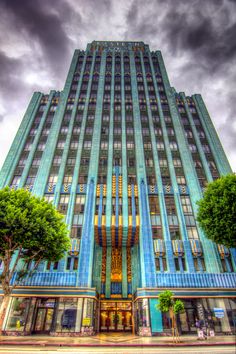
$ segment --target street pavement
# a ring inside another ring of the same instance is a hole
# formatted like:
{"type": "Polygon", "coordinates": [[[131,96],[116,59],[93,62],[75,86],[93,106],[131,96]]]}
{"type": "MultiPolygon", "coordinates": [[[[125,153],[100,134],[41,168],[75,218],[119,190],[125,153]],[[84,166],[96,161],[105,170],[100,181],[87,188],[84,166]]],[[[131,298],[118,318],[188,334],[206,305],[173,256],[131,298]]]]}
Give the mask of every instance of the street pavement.
{"type": "MultiPolygon", "coordinates": [[[[220,336],[210,337],[204,341],[197,340],[197,336],[181,336],[179,344],[173,343],[172,337],[163,336],[159,337],[142,337],[130,334],[116,333],[102,333],[89,337],[59,337],[39,335],[29,336],[0,336],[0,350],[6,350],[9,346],[16,349],[18,353],[25,348],[37,348],[41,351],[47,347],[52,350],[67,348],[71,351],[73,348],[88,353],[84,350],[89,350],[92,352],[105,352],[104,350],[110,350],[113,348],[112,353],[114,354],[114,348],[117,353],[119,349],[123,349],[123,352],[148,353],[152,353],[154,349],[162,348],[162,352],[166,347],[168,354],[172,349],[179,348],[185,354],[184,350],[190,347],[201,350],[208,347],[212,352],[212,347],[216,348],[221,347],[235,353],[235,336],[220,336]]],[[[219,352],[217,348],[217,353],[219,352]]]]}
{"type": "Polygon", "coordinates": [[[204,347],[206,346],[198,347],[194,346],[190,347],[179,347],[175,348],[159,347],[149,347],[151,348],[143,347],[115,347],[111,348],[107,347],[76,347],[72,348],[68,347],[53,347],[25,346],[21,346],[20,348],[15,346],[2,346],[0,349],[0,354],[10,354],[8,353],[16,354],[35,354],[39,353],[56,354],[72,354],[79,353],[92,354],[96,353],[113,354],[132,354],[130,353],[139,354],[167,354],[208,354],[213,352],[215,354],[235,354],[235,347],[229,346],[212,346],[204,347]]]}

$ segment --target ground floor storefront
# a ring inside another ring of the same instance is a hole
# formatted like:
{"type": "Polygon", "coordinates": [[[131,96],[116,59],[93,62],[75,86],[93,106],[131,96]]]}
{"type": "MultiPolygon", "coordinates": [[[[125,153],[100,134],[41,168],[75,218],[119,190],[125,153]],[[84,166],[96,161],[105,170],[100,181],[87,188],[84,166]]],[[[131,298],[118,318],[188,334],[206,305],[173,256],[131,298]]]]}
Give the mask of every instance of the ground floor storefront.
{"type": "MultiPolygon", "coordinates": [[[[48,334],[56,336],[82,336],[92,335],[99,332],[108,333],[120,332],[137,334],[141,336],[146,336],[167,335],[171,334],[171,320],[168,313],[161,314],[157,308],[157,304],[158,300],[156,296],[137,297],[133,299],[100,300],[96,297],[70,297],[56,296],[52,297],[48,296],[16,296],[11,297],[6,314],[4,324],[4,332],[9,335],[13,335],[48,334]]],[[[217,334],[230,334],[235,333],[236,317],[236,302],[234,297],[189,297],[179,296],[184,303],[185,311],[177,316],[177,323],[180,334],[194,334],[197,330],[195,324],[197,318],[203,322],[217,334]]]]}

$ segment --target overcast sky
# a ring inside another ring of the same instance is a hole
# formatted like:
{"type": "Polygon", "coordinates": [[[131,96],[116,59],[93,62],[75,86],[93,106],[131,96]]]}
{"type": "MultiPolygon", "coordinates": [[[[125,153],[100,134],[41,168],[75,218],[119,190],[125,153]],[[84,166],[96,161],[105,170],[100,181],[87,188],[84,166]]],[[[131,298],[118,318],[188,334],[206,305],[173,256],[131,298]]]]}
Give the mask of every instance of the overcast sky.
{"type": "Polygon", "coordinates": [[[0,0],[0,168],[3,162],[18,128],[33,92],[37,90],[47,94],[51,89],[62,90],[74,49],[85,49],[87,43],[96,40],[127,40],[143,41],[150,45],[151,50],[161,50],[164,59],[171,84],[178,91],[183,91],[188,95],[201,92],[232,167],[236,172],[236,31],[236,0],[93,0],[0,0]]]}

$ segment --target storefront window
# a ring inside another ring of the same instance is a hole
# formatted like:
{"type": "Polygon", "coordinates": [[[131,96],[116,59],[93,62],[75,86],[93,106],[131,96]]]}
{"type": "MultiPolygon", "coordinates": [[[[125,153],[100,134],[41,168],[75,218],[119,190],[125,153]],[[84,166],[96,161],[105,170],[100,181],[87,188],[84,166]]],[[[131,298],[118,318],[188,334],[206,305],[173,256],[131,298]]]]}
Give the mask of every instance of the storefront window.
{"type": "Polygon", "coordinates": [[[82,326],[85,327],[92,327],[93,325],[93,314],[94,310],[93,305],[94,305],[94,301],[93,299],[85,298],[84,301],[83,313],[83,317],[82,326]]]}
{"type": "MultiPolygon", "coordinates": [[[[77,324],[77,304],[78,300],[77,298],[61,298],[58,307],[56,323],[56,332],[73,332],[77,331],[76,324],[77,324]]],[[[79,325],[79,329],[78,331],[80,331],[80,327],[79,325]]]]}
{"type": "Polygon", "coordinates": [[[8,317],[5,328],[6,331],[17,331],[21,332],[24,331],[26,322],[27,320],[28,311],[30,306],[31,300],[30,298],[12,298],[10,311],[8,317]]]}
{"type": "Polygon", "coordinates": [[[139,327],[149,327],[150,325],[149,316],[148,299],[142,299],[137,302],[137,307],[136,311],[137,319],[137,323],[139,327]]]}

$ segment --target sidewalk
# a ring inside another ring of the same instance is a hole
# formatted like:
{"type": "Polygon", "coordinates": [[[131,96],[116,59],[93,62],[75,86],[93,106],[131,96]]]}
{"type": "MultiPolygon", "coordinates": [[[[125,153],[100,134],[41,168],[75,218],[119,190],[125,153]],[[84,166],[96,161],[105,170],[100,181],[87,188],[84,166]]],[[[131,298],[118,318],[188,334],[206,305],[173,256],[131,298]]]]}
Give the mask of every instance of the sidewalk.
{"type": "Polygon", "coordinates": [[[173,343],[172,337],[141,337],[129,334],[124,334],[112,333],[110,334],[100,334],[90,337],[63,337],[41,336],[37,335],[31,336],[0,336],[0,346],[6,345],[27,346],[32,346],[30,345],[48,347],[48,346],[55,347],[172,347],[201,346],[212,346],[225,345],[236,346],[235,336],[221,336],[211,337],[203,341],[199,341],[196,336],[180,336],[180,343],[173,343]]]}

